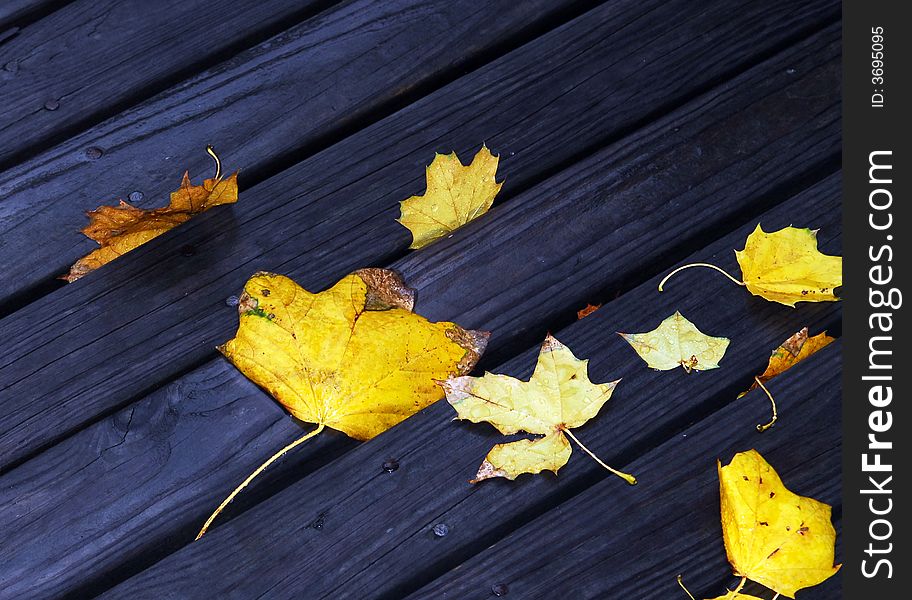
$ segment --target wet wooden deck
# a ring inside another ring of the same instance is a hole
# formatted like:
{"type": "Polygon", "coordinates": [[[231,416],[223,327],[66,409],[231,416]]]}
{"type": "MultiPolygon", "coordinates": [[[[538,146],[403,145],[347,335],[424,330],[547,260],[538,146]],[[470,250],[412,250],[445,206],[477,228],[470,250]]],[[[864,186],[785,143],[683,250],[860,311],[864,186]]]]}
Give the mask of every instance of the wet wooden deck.
{"type": "MultiPolygon", "coordinates": [[[[370,1],[12,0],[0,10],[0,598],[448,598],[683,599],[677,573],[700,598],[721,595],[733,581],[721,541],[715,460],[749,448],[760,449],[794,491],[831,503],[840,529],[840,360],[838,342],[775,381],[781,421],[764,435],[753,428],[770,410],[761,391],[733,400],[763,368],[772,348],[803,326],[840,334],[838,303],[786,307],[768,303],[710,273],[682,273],[662,295],[655,290],[661,276],[676,265],[699,259],[738,273],[733,252],[759,220],[767,230],[791,224],[818,228],[823,251],[840,254],[840,5],[831,0],[689,2],[685,0],[370,1]],[[234,502],[202,541],[192,541],[202,521],[227,492],[266,457],[303,431],[276,403],[219,356],[213,347],[232,336],[238,321],[227,301],[257,269],[284,273],[316,291],[364,265],[395,267],[418,292],[417,313],[494,333],[479,368],[526,377],[548,330],[590,362],[592,380],[624,379],[608,406],[578,433],[605,461],[638,475],[640,485],[629,487],[578,452],[560,473],[473,485],[466,482],[499,435],[492,427],[451,422],[453,410],[442,401],[366,444],[330,431],[284,457],[234,502]],[[185,169],[198,178],[212,173],[205,145],[215,145],[227,169],[240,168],[241,201],[211,210],[71,285],[56,278],[94,245],[80,234],[88,210],[126,197],[143,207],[161,206],[185,169]],[[396,221],[399,201],[424,189],[424,168],[438,151],[470,156],[483,142],[501,157],[502,191],[490,213],[424,250],[408,251],[410,236],[396,221]],[[693,375],[651,372],[614,332],[648,330],[677,308],[706,332],[733,339],[720,370],[693,375]],[[605,306],[580,322],[575,313],[589,302],[605,306]]],[[[838,598],[839,576],[799,594],[801,600],[838,598]]]]}

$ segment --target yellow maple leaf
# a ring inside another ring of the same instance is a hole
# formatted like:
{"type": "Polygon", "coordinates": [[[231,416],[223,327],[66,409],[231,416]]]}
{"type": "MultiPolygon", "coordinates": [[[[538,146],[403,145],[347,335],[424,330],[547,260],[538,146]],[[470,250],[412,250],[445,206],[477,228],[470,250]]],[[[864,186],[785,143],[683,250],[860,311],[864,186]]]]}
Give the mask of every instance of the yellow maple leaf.
{"type": "Polygon", "coordinates": [[[748,237],[743,250],[735,251],[744,281],[739,281],[715,265],[704,263],[693,263],[681,266],[667,275],[659,284],[659,291],[663,291],[664,285],[671,276],[684,269],[699,266],[717,270],[739,285],[746,287],[751,293],[767,300],[793,307],[800,301],[810,302],[837,301],[834,290],[842,284],[842,257],[822,254],[817,248],[816,230],[787,227],[775,232],[765,233],[759,224],[748,237]]]}
{"type": "Polygon", "coordinates": [[[434,323],[412,312],[414,294],[394,271],[383,269],[362,269],[345,277],[328,290],[313,294],[285,276],[262,272],[250,277],[239,300],[240,324],[235,337],[218,348],[243,374],[266,390],[296,418],[319,426],[273,455],[233,491],[206,522],[196,539],[200,538],[220,511],[258,474],[281,455],[329,426],[359,440],[368,440],[443,397],[438,381],[470,372],[486,346],[489,333],[466,330],[451,322],[434,323]]]}
{"type": "Polygon", "coordinates": [[[521,431],[542,436],[534,439],[524,439],[494,446],[480,467],[472,483],[495,477],[503,477],[511,480],[524,473],[535,474],[547,469],[556,473],[569,460],[571,449],[567,436],[605,468],[635,485],[635,477],[610,468],[585,447],[570,430],[582,425],[595,416],[611,395],[619,380],[595,385],[588,379],[587,360],[578,360],[568,348],[549,334],[542,346],[534,373],[527,383],[508,376],[488,373],[481,377],[466,376],[451,378],[442,383],[447,399],[457,412],[458,418],[475,422],[487,421],[507,436],[521,431]]]}
{"type": "Polygon", "coordinates": [[[799,362],[815,353],[835,340],[824,332],[812,337],[808,337],[808,331],[806,327],[791,336],[772,352],[767,367],[763,373],[754,378],[754,382],[749,389],[739,394],[738,398],[759,387],[763,389],[772,404],[772,418],[768,423],[756,426],[758,430],[762,432],[773,426],[778,418],[777,406],[771,393],[764,384],[769,380],[787,370],[799,362]]]}
{"type": "Polygon", "coordinates": [[[313,295],[285,276],[260,272],[249,279],[240,300],[240,324],[236,336],[218,349],[244,374],[266,390],[300,420],[337,429],[358,440],[368,440],[444,396],[435,381],[469,372],[477,361],[486,343],[488,334],[465,330],[451,322],[433,323],[412,312],[413,294],[391,270],[365,269],[345,277],[328,290],[313,295]]]}
{"type": "Polygon", "coordinates": [[[667,318],[654,330],[644,333],[628,334],[619,332],[620,336],[626,340],[651,368],[659,370],[670,370],[680,366],[687,372],[706,370],[717,368],[730,342],[729,338],[708,336],[699,331],[696,326],[677,311],[667,318]]]}
{"type": "MultiPolygon", "coordinates": [[[[215,178],[204,180],[201,186],[190,183],[189,174],[185,172],[179,189],[171,193],[169,205],[162,208],[147,210],[137,208],[122,200],[118,206],[102,206],[87,213],[91,222],[81,232],[101,246],[72,265],[69,273],[60,278],[72,282],[186,221],[195,215],[215,206],[236,202],[238,198],[237,172],[222,180],[218,171],[215,178]]],[[[218,164],[218,159],[210,149],[210,153],[218,164]]]]}
{"type": "Polygon", "coordinates": [[[724,467],[718,462],[721,503],[721,517],[725,549],[735,575],[754,581],[786,597],[793,598],[797,590],[819,584],[837,572],[841,565],[834,565],[835,530],[831,522],[831,507],[814,499],[798,496],[786,488],[777,474],[755,449],[735,455],[730,464],[724,467]]]}
{"type": "Polygon", "coordinates": [[[398,221],[412,232],[413,240],[409,248],[417,249],[425,246],[480,216],[489,210],[502,185],[494,180],[499,158],[490,153],[486,146],[482,146],[469,166],[464,166],[458,158],[455,152],[445,155],[438,153],[426,170],[427,188],[424,196],[413,196],[401,202],[401,215],[398,221]]]}

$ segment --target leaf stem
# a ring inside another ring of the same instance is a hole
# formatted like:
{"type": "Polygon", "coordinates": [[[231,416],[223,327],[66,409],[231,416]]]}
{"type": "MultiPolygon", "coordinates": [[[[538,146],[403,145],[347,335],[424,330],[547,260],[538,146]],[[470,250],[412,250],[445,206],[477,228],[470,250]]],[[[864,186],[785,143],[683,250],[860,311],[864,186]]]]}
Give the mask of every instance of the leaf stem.
{"type": "Polygon", "coordinates": [[[211,156],[215,162],[216,166],[216,173],[214,179],[219,180],[221,176],[221,162],[214,149],[212,145],[207,145],[206,150],[207,154],[211,156]]]}
{"type": "Polygon", "coordinates": [[[214,520],[235,497],[257,476],[270,465],[286,453],[304,442],[320,433],[324,428],[324,424],[320,423],[316,429],[306,434],[287,445],[273,455],[262,464],[228,495],[209,517],[194,540],[199,540],[206,532],[214,520]]]}
{"type": "Polygon", "coordinates": [[[777,406],[773,397],[769,391],[760,380],[759,377],[755,377],[755,381],[761,389],[765,392],[771,403],[772,407],[772,418],[767,424],[758,424],[756,429],[760,432],[763,432],[772,427],[778,419],[777,406]]]}
{"type": "Polygon", "coordinates": [[[735,598],[740,592],[743,588],[746,583],[747,579],[747,576],[743,576],[736,588],[732,591],[732,598],[735,598]]]}
{"type": "Polygon", "coordinates": [[[777,592],[775,596],[771,599],[773,600],[777,600],[780,596],[780,593],[777,592]]]}
{"type": "Polygon", "coordinates": [[[635,477],[629,474],[621,472],[611,467],[605,463],[584,445],[580,441],[569,429],[563,429],[562,431],[566,434],[585,452],[599,464],[612,473],[620,477],[626,481],[631,485],[636,485],[637,481],[635,477]]]}
{"type": "Polygon", "coordinates": [[[693,267],[705,267],[713,269],[719,272],[735,283],[740,286],[746,286],[744,282],[738,280],[719,267],[708,263],[690,263],[677,268],[666,275],[661,281],[658,286],[658,289],[661,293],[665,284],[672,276],[681,271],[693,267]]]}
{"type": "Polygon", "coordinates": [[[682,579],[682,575],[678,573],[677,577],[677,581],[679,585],[690,598],[691,600],[695,600],[694,596],[690,593],[690,592],[684,585],[682,579]]]}

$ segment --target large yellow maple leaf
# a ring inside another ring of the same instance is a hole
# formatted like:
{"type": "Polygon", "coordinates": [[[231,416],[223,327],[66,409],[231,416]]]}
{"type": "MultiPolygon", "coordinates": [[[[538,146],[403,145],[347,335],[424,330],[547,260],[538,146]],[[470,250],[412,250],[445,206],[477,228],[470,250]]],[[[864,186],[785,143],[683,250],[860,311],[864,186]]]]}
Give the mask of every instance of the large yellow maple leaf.
{"type": "Polygon", "coordinates": [[[299,420],[334,428],[358,440],[368,440],[444,396],[436,381],[470,372],[486,345],[488,333],[466,330],[451,322],[433,323],[413,312],[413,293],[394,272],[382,269],[364,269],[347,276],[325,292],[312,294],[285,276],[260,272],[249,279],[240,300],[240,324],[236,336],[220,347],[220,351],[249,378],[268,391],[299,420]]]}
{"type": "Polygon", "coordinates": [[[311,294],[288,277],[259,271],[249,279],[239,300],[240,325],[235,337],[218,348],[244,375],[266,390],[295,417],[318,427],[277,451],[237,486],[210,516],[196,537],[200,539],[217,516],[254,478],[283,454],[330,427],[359,440],[368,440],[443,397],[438,381],[470,372],[485,349],[489,333],[464,329],[452,322],[433,323],[413,312],[414,293],[395,272],[384,269],[363,269],[350,274],[326,291],[311,294]]]}
{"type": "Polygon", "coordinates": [[[443,383],[447,398],[460,419],[476,422],[488,421],[506,436],[522,431],[542,436],[534,439],[524,439],[494,446],[480,467],[472,483],[495,477],[503,477],[511,480],[524,473],[538,473],[544,470],[558,471],[569,459],[572,451],[567,436],[603,466],[632,484],[636,483],[635,477],[610,468],[585,447],[570,430],[579,427],[595,416],[611,396],[619,380],[595,385],[588,379],[587,360],[578,360],[568,348],[549,335],[543,343],[533,375],[527,383],[508,376],[488,373],[481,377],[464,376],[449,379],[443,383]]]}
{"type": "Polygon", "coordinates": [[[759,224],[747,238],[744,249],[734,251],[742,273],[743,281],[739,281],[715,265],[704,263],[690,263],[677,268],[664,277],[657,288],[662,291],[669,278],[680,271],[692,267],[707,267],[717,270],[739,285],[743,286],[751,293],[767,300],[794,307],[797,302],[819,302],[840,300],[833,291],[842,285],[842,257],[821,254],[818,249],[816,230],[787,227],[775,232],[766,233],[759,224]]]}
{"type": "Polygon", "coordinates": [[[101,246],[76,262],[62,279],[72,282],[186,221],[195,215],[215,206],[236,202],[238,197],[237,172],[224,179],[218,177],[204,180],[202,185],[193,185],[185,171],[180,187],[170,195],[170,203],[166,207],[149,210],[139,209],[122,200],[118,206],[102,206],[87,213],[91,221],[81,232],[97,243],[101,246]]]}
{"type": "Polygon", "coordinates": [[[797,590],[819,584],[837,572],[841,565],[834,565],[835,530],[831,522],[831,506],[813,499],[799,496],[786,488],[777,474],[755,449],[735,455],[730,464],[724,467],[718,462],[721,503],[721,517],[725,549],[736,576],[755,581],[786,597],[793,598],[797,590]]]}
{"type": "Polygon", "coordinates": [[[424,195],[411,197],[401,202],[401,215],[398,221],[412,232],[413,238],[410,248],[415,249],[421,248],[444,236],[488,211],[503,184],[495,181],[498,159],[483,145],[469,166],[463,166],[455,152],[446,155],[438,153],[426,170],[427,188],[424,195]]]}

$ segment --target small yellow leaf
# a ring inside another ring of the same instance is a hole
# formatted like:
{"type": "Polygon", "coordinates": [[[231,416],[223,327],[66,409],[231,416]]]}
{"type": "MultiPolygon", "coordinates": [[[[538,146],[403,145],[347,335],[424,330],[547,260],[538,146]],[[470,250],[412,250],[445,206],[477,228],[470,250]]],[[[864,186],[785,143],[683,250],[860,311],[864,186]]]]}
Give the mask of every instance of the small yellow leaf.
{"type": "Polygon", "coordinates": [[[749,291],[768,300],[794,307],[795,303],[800,301],[815,302],[840,300],[834,295],[834,289],[842,285],[842,257],[823,255],[818,251],[816,231],[790,227],[771,233],[764,232],[759,224],[748,237],[744,249],[735,253],[741,269],[744,283],[749,291]]]}
{"type": "Polygon", "coordinates": [[[218,205],[237,202],[238,197],[237,172],[226,179],[205,179],[202,185],[191,185],[189,174],[185,172],[180,188],[170,195],[170,204],[166,207],[150,210],[139,209],[121,200],[118,206],[102,206],[88,213],[91,222],[81,231],[88,237],[98,243],[100,247],[78,261],[72,266],[69,273],[61,278],[72,282],[186,221],[194,215],[218,205]]]}
{"type": "Polygon", "coordinates": [[[790,337],[772,352],[766,369],[763,374],[756,377],[752,387],[738,395],[739,398],[758,387],[760,383],[764,383],[787,370],[799,362],[815,353],[835,340],[824,332],[812,337],[808,337],[808,329],[806,327],[790,337]]]}
{"type": "MultiPolygon", "coordinates": [[[[511,480],[524,473],[538,473],[544,470],[556,472],[569,460],[571,450],[567,435],[594,457],[569,430],[582,425],[595,416],[611,395],[619,380],[601,384],[593,384],[588,377],[587,360],[578,360],[568,348],[549,335],[542,346],[534,373],[527,383],[508,376],[487,373],[482,377],[455,377],[442,383],[447,397],[460,419],[476,422],[488,421],[506,436],[522,431],[542,436],[498,445],[491,450],[479,469],[473,483],[493,477],[504,477],[511,480]]],[[[634,484],[636,480],[628,475],[614,471],[599,461],[605,467],[634,484]]]]}
{"type": "Polygon", "coordinates": [[[718,368],[718,362],[722,359],[729,344],[729,338],[709,336],[701,332],[677,311],[667,318],[654,331],[633,334],[619,333],[651,368],[659,370],[670,370],[680,366],[687,372],[718,368]]]}
{"type": "Polygon", "coordinates": [[[427,188],[424,196],[413,196],[401,202],[401,215],[398,221],[412,232],[413,238],[410,248],[415,249],[421,248],[457,229],[488,211],[503,184],[495,181],[498,159],[483,145],[469,166],[463,166],[455,152],[446,155],[438,154],[426,170],[427,188]]]}
{"type": "Polygon", "coordinates": [[[239,303],[240,323],[236,336],[218,349],[249,378],[269,392],[298,419],[337,429],[358,440],[368,440],[443,397],[437,381],[470,372],[483,351],[489,334],[464,329],[450,322],[433,323],[412,312],[413,293],[394,272],[383,269],[364,269],[347,276],[325,292],[311,294],[287,277],[263,272],[255,274],[246,284],[239,303]]]}
{"type": "Polygon", "coordinates": [[[721,502],[721,517],[726,553],[736,575],[755,581],[786,597],[793,598],[797,590],[819,584],[837,572],[841,565],[834,565],[835,530],[831,522],[831,507],[816,500],[799,496],[785,488],[777,474],[756,450],[736,454],[728,466],[718,465],[721,502]]]}

